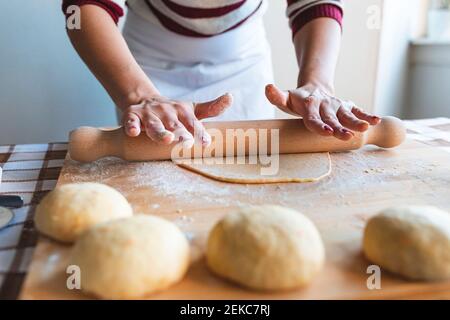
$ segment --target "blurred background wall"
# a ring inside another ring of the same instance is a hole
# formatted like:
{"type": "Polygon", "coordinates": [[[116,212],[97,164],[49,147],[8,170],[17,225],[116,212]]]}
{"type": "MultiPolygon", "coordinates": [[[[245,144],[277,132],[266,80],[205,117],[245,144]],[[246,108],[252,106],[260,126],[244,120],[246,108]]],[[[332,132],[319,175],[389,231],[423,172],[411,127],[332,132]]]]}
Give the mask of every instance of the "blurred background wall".
{"type": "MultiPolygon", "coordinates": [[[[0,144],[66,141],[68,132],[81,125],[104,126],[116,124],[112,102],[72,49],[64,29],[64,18],[60,10],[60,0],[16,0],[2,2],[0,13],[0,144]]],[[[426,34],[428,0],[345,0],[346,8],[343,45],[337,72],[336,89],[340,97],[353,100],[361,107],[382,114],[394,114],[405,118],[422,117],[450,116],[450,98],[448,94],[450,79],[450,40],[421,40],[426,34]]],[[[269,9],[265,19],[268,37],[272,47],[276,83],[283,88],[291,88],[296,85],[297,67],[285,13],[285,1],[269,0],[269,9]]]]}
{"type": "Polygon", "coordinates": [[[49,142],[54,141],[67,141],[68,130],[81,125],[90,125],[99,126],[114,123],[114,113],[109,98],[72,49],[65,32],[65,20],[60,8],[60,1],[50,0],[21,0],[7,1],[3,0],[0,14],[0,144],[49,142]]]}

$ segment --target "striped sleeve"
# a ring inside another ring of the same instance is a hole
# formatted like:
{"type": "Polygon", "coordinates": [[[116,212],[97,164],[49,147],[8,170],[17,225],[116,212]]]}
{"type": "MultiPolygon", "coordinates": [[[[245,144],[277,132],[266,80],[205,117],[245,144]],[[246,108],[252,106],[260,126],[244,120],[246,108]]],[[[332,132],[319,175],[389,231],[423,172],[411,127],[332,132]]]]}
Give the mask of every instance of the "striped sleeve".
{"type": "Polygon", "coordinates": [[[98,6],[105,10],[109,14],[116,24],[117,24],[119,20],[124,14],[123,8],[112,0],[63,0],[62,5],[62,10],[67,17],[67,8],[72,5],[82,6],[85,5],[90,4],[98,6]]]}
{"type": "Polygon", "coordinates": [[[309,22],[317,18],[326,17],[336,20],[342,28],[343,14],[343,4],[341,0],[287,0],[288,8],[287,6],[286,14],[289,19],[289,23],[292,30],[293,36],[305,25],[309,22]]]}

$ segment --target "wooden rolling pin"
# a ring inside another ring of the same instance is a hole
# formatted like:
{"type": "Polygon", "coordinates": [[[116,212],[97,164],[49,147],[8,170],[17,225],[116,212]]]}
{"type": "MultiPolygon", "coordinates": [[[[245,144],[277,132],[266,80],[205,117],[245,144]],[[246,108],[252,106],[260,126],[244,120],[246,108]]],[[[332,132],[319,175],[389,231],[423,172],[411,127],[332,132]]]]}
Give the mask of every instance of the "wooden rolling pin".
{"type": "MultiPolygon", "coordinates": [[[[371,127],[364,133],[355,132],[355,136],[351,140],[345,141],[339,140],[334,137],[325,137],[310,132],[305,126],[302,119],[250,121],[216,122],[205,122],[204,124],[209,133],[213,128],[223,133],[222,146],[216,146],[216,139],[212,139],[211,149],[218,147],[226,149],[225,131],[232,129],[255,129],[262,134],[260,129],[267,129],[268,143],[267,153],[272,154],[271,148],[270,133],[272,129],[279,129],[279,148],[273,153],[287,154],[300,153],[356,150],[367,144],[372,144],[384,148],[391,148],[399,145],[405,140],[406,130],[401,120],[393,117],[384,117],[379,125],[371,127]]],[[[69,151],[71,159],[82,162],[90,162],[108,156],[113,156],[131,161],[164,160],[171,159],[171,153],[174,145],[162,145],[154,142],[143,133],[137,137],[127,137],[122,128],[111,130],[105,130],[89,127],[82,127],[70,132],[69,151]]],[[[237,156],[248,155],[254,155],[258,153],[246,144],[245,151],[238,152],[237,156]]],[[[194,152],[188,156],[194,158],[194,152]]],[[[234,141],[236,151],[236,139],[234,141]]],[[[214,152],[210,153],[214,156],[214,152]]]]}

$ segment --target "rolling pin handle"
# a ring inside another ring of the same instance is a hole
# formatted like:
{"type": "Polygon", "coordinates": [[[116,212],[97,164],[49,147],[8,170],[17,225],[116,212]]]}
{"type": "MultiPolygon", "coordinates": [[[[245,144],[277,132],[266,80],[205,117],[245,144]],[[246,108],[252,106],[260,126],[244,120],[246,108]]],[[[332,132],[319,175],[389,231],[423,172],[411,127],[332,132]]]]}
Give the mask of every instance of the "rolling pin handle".
{"type": "Polygon", "coordinates": [[[69,147],[68,147],[71,159],[82,162],[91,162],[106,156],[113,156],[122,157],[121,150],[123,132],[121,128],[114,130],[103,130],[91,127],[81,127],[70,132],[69,143],[69,147]]]}
{"type": "Polygon", "coordinates": [[[400,119],[393,117],[383,117],[379,124],[371,128],[369,132],[368,132],[366,144],[372,144],[378,146],[382,148],[391,148],[395,147],[399,145],[405,140],[406,136],[406,129],[403,123],[400,119]]]}

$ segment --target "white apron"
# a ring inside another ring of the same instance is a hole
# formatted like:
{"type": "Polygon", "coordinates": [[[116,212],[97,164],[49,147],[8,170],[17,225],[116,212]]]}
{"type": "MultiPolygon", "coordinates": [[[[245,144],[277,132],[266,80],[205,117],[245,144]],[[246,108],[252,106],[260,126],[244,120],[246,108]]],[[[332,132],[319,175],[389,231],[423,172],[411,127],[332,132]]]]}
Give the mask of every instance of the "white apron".
{"type": "Polygon", "coordinates": [[[275,110],[265,97],[264,90],[266,84],[273,83],[273,74],[271,60],[270,48],[267,41],[261,16],[249,20],[238,28],[220,35],[208,38],[196,38],[179,35],[168,30],[161,26],[153,24],[129,9],[123,31],[123,35],[134,57],[155,85],[162,95],[173,99],[198,102],[208,101],[228,92],[234,96],[234,105],[220,116],[211,120],[253,120],[274,118],[275,110]]]}

